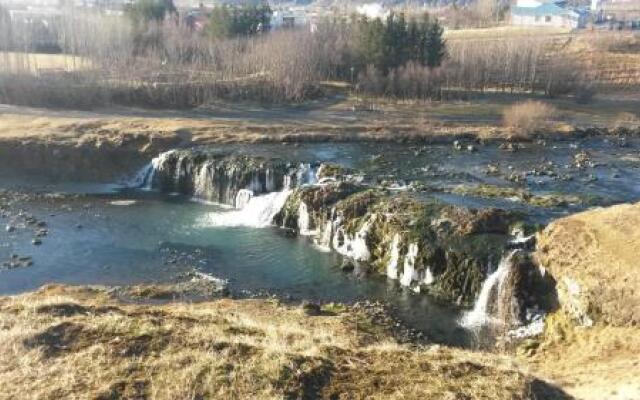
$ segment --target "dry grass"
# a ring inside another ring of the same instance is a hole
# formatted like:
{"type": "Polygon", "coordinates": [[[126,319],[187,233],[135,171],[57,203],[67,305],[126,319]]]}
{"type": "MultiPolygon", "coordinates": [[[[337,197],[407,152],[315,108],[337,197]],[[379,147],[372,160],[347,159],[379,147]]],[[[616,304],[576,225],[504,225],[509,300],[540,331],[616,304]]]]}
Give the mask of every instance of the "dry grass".
{"type": "Polygon", "coordinates": [[[321,398],[362,399],[366,398],[491,399],[551,398],[559,394],[543,383],[516,371],[511,364],[499,357],[439,347],[416,349],[394,343],[385,331],[370,324],[364,316],[348,312],[335,316],[307,317],[298,309],[278,305],[273,302],[254,300],[239,301],[227,300],[196,304],[135,305],[118,303],[103,290],[50,286],[35,293],[16,297],[0,298],[0,380],[2,384],[1,399],[43,399],[76,398],[109,399],[137,398],[170,399],[244,399],[321,398]]]}
{"type": "Polygon", "coordinates": [[[525,37],[538,36],[565,36],[570,34],[571,30],[566,28],[551,28],[543,27],[541,28],[531,27],[508,26],[504,26],[488,28],[446,30],[444,35],[447,40],[467,39],[494,39],[499,40],[508,37],[521,36],[525,37]]]}
{"type": "Polygon", "coordinates": [[[566,389],[569,394],[583,400],[634,400],[640,398],[640,377],[637,372],[640,367],[640,361],[637,356],[640,351],[640,335],[637,327],[616,327],[600,325],[587,329],[577,327],[560,311],[547,319],[546,334],[541,339],[537,354],[526,361],[535,373],[547,377],[566,389]]]}
{"type": "Polygon", "coordinates": [[[505,126],[511,128],[518,134],[524,136],[528,136],[535,133],[547,130],[552,124],[552,120],[557,114],[555,107],[540,101],[529,100],[525,102],[515,104],[507,108],[503,112],[503,121],[505,126]]]}
{"type": "Polygon", "coordinates": [[[640,287],[638,256],[640,245],[640,203],[633,205],[621,205],[588,211],[555,221],[539,234],[537,257],[541,263],[559,282],[560,301],[564,299],[567,307],[571,307],[575,313],[586,313],[592,320],[618,326],[640,326],[640,292],[634,288],[640,287]]]}
{"type": "Polygon", "coordinates": [[[35,74],[51,71],[64,71],[69,72],[89,68],[91,65],[90,61],[81,57],[63,54],[49,54],[27,53],[5,52],[0,52],[0,71],[4,72],[15,73],[26,71],[35,74]]]}

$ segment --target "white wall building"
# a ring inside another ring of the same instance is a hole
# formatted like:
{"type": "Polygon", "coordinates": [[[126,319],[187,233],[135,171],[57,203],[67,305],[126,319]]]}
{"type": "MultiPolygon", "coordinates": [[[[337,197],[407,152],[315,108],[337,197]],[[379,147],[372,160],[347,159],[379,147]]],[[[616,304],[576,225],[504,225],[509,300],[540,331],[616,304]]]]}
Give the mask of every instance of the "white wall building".
{"type": "Polygon", "coordinates": [[[576,29],[585,27],[587,20],[587,13],[567,7],[565,0],[518,0],[517,4],[511,8],[511,24],[519,26],[532,26],[545,27],[568,28],[576,29]]]}

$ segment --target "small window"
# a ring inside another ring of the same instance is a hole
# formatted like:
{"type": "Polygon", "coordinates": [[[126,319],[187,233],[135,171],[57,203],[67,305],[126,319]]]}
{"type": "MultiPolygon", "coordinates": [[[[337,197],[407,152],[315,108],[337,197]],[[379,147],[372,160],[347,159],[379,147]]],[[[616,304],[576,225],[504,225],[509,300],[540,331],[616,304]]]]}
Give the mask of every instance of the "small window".
{"type": "Polygon", "coordinates": [[[545,16],[545,21],[546,23],[550,23],[552,19],[552,17],[550,16],[545,16]]]}

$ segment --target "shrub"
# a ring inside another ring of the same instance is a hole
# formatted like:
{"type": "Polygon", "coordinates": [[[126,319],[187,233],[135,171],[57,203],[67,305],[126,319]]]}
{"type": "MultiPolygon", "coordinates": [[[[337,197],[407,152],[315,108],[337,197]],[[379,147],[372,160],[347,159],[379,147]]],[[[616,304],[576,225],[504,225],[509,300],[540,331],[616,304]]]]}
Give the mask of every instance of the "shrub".
{"type": "Polygon", "coordinates": [[[621,128],[633,128],[640,127],[640,116],[630,112],[621,112],[617,114],[613,123],[614,128],[618,129],[621,128]]]}
{"type": "Polygon", "coordinates": [[[542,101],[530,101],[514,104],[503,111],[503,121],[505,126],[513,129],[516,133],[527,136],[536,132],[546,129],[550,126],[552,120],[557,114],[556,109],[552,106],[543,102],[542,101]]]}

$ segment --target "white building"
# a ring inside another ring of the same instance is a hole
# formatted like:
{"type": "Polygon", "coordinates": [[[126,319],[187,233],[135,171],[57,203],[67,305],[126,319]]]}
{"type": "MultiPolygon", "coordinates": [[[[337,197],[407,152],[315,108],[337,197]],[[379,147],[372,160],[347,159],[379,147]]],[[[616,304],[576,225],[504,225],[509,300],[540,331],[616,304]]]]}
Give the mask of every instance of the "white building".
{"type": "Polygon", "coordinates": [[[270,23],[272,29],[279,29],[294,28],[308,26],[310,22],[306,12],[302,9],[277,9],[273,11],[270,23]]]}
{"type": "Polygon", "coordinates": [[[376,18],[384,19],[390,14],[390,10],[386,9],[382,4],[378,3],[367,3],[369,4],[364,4],[356,8],[358,14],[365,16],[370,19],[378,19],[376,18]]]}
{"type": "Polygon", "coordinates": [[[585,27],[587,20],[587,13],[579,10],[568,7],[565,0],[518,0],[516,5],[511,7],[511,24],[521,26],[532,26],[547,27],[570,28],[574,29],[585,27]]]}

